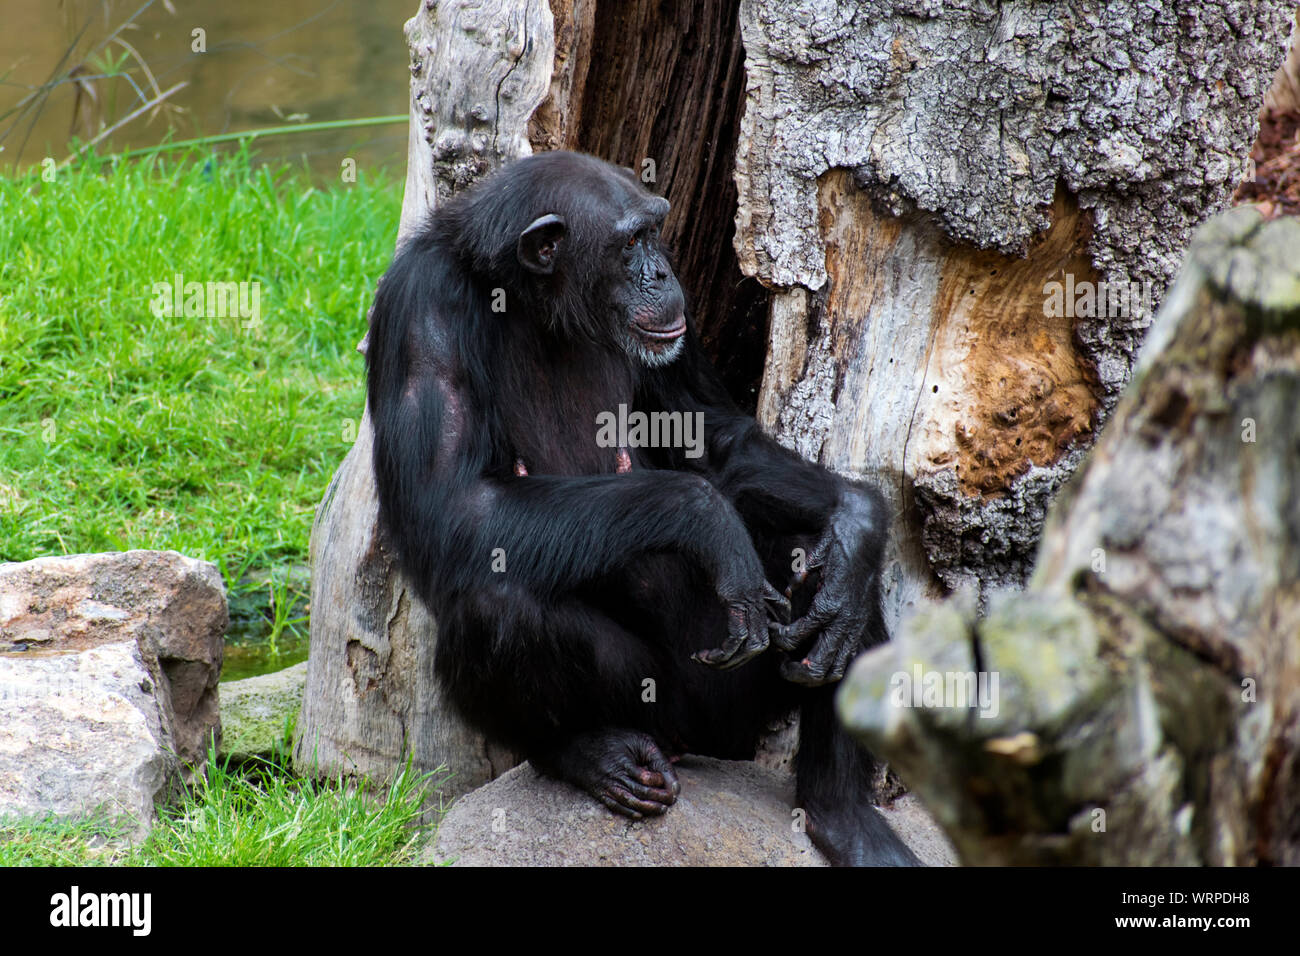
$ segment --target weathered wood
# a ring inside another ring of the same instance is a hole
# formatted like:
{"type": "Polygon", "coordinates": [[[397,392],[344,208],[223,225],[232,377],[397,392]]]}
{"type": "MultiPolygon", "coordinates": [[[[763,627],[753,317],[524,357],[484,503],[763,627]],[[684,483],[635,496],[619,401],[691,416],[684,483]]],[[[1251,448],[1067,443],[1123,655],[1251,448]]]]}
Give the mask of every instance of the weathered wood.
{"type": "MultiPolygon", "coordinates": [[[[372,432],[367,411],[354,442],[317,511],[311,540],[312,576],[311,646],[303,708],[295,739],[294,762],[303,772],[388,777],[410,755],[415,766],[426,770],[445,765],[454,773],[441,787],[448,796],[464,792],[507,770],[516,760],[467,727],[449,706],[433,672],[436,624],[402,580],[380,530],[372,464],[372,432]]],[[[549,90],[554,52],[552,16],[545,0],[443,0],[425,3],[405,27],[412,60],[410,151],[399,242],[440,202],[510,160],[529,153],[528,121],[549,90]]]]}
{"type": "Polygon", "coordinates": [[[1260,102],[1281,56],[1292,0],[1086,3],[1075,0],[900,4],[883,0],[742,0],[747,89],[736,167],[738,198],[736,245],[742,270],[772,288],[770,345],[759,407],[760,421],[792,448],[837,470],[872,478],[889,492],[897,515],[885,590],[890,623],[954,587],[1020,585],[1030,567],[1046,508],[1118,398],[1151,315],[1145,306],[1098,315],[1045,314],[1047,282],[1138,284],[1157,303],[1195,224],[1224,205],[1245,167],[1260,102]]]}
{"type": "Polygon", "coordinates": [[[1129,389],[1067,493],[1055,502],[1029,591],[996,599],[982,620],[968,601],[944,605],[916,616],[890,647],[864,656],[851,673],[840,703],[843,717],[876,751],[885,755],[943,824],[966,864],[1300,864],[1300,415],[1300,222],[1289,218],[1263,223],[1257,212],[1243,207],[1204,226],[1152,329],[1129,389]],[[998,678],[985,715],[950,698],[937,706],[912,706],[892,693],[916,673],[939,677],[979,672],[998,678]]]}

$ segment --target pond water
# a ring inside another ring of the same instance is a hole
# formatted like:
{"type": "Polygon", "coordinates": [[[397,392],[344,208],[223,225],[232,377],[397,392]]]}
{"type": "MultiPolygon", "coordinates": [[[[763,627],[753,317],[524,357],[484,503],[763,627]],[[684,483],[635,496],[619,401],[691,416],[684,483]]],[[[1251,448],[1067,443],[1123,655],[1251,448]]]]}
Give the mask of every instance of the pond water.
{"type": "Polygon", "coordinates": [[[226,636],[221,681],[238,680],[283,669],[307,659],[309,644],[309,573],[305,566],[274,574],[277,587],[267,583],[271,576],[264,573],[252,575],[228,590],[230,623],[226,636]],[[284,603],[280,626],[276,624],[276,601],[284,603]]]}
{"type": "MultiPolygon", "coordinates": [[[[224,0],[220,4],[198,0],[155,0],[103,50],[120,69],[131,68],[131,78],[103,77],[105,63],[95,60],[92,48],[110,36],[142,6],[141,0],[68,0],[58,3],[7,4],[0,44],[0,112],[0,162],[8,169],[40,163],[47,155],[61,162],[69,153],[72,133],[85,141],[139,107],[132,82],[149,96],[183,82],[188,85],[165,100],[166,105],[127,123],[96,148],[104,154],[160,143],[170,128],[174,140],[299,123],[406,114],[408,107],[408,56],[402,27],[418,8],[418,0],[369,0],[363,3],[334,0],[224,0]],[[30,91],[54,77],[65,77],[36,110],[6,116],[30,91]],[[194,30],[202,30],[206,52],[194,52],[194,30]]],[[[404,170],[407,126],[403,123],[269,137],[256,141],[259,158],[306,162],[321,178],[338,177],[342,159],[355,158],[359,170],[381,166],[404,170]]]]}
{"type": "Polygon", "coordinates": [[[221,676],[221,682],[239,680],[281,670],[307,660],[309,645],[306,624],[281,634],[274,643],[270,640],[271,628],[269,622],[259,621],[237,626],[232,620],[232,629],[227,632],[221,676]]]}

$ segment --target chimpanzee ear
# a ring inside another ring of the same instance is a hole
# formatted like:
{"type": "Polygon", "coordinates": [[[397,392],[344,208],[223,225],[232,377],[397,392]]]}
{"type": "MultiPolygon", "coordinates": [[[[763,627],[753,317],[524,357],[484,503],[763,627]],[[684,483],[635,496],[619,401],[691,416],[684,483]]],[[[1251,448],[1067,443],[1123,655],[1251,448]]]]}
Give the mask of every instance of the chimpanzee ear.
{"type": "Polygon", "coordinates": [[[517,244],[517,254],[519,262],[527,269],[537,274],[550,274],[554,271],[556,255],[560,244],[566,233],[566,224],[563,218],[554,214],[547,214],[536,219],[520,234],[517,244]]]}

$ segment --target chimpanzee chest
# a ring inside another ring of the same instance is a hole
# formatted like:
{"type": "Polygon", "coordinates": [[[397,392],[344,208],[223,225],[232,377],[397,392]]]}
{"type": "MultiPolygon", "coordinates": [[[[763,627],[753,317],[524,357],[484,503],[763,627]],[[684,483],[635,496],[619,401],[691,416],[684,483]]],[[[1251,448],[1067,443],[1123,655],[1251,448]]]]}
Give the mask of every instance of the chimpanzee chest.
{"type": "Polygon", "coordinates": [[[515,459],[515,473],[533,475],[594,475],[626,471],[634,460],[635,452],[620,451],[616,431],[604,426],[612,419],[627,415],[634,403],[634,384],[630,374],[607,360],[602,364],[584,356],[575,356],[564,362],[538,364],[510,393],[512,400],[505,403],[507,436],[515,459]],[[517,401],[519,395],[531,396],[531,400],[517,401]]]}

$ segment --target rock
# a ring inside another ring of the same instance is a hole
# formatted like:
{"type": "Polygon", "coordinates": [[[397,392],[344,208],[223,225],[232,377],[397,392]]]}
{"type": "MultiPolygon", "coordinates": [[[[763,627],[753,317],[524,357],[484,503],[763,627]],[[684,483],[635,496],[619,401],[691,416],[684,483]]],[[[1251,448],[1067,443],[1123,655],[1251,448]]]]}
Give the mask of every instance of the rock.
{"type": "MultiPolygon", "coordinates": [[[[541,776],[526,763],[459,799],[440,825],[436,843],[425,856],[429,862],[471,866],[826,866],[805,833],[796,829],[793,811],[793,779],[746,761],[729,761],[690,756],[676,765],[683,787],[681,797],[663,818],[634,822],[618,817],[574,787],[541,776]]],[[[885,812],[892,825],[924,861],[933,865],[949,865],[955,857],[938,829],[912,797],[905,797],[885,812]]]]}
{"type": "Polygon", "coordinates": [[[132,838],[143,838],[154,819],[154,804],[167,801],[179,780],[179,765],[155,690],[157,686],[136,645],[128,640],[61,655],[30,659],[0,655],[0,817],[103,817],[123,824],[132,838]]]}
{"type": "Polygon", "coordinates": [[[220,732],[217,686],[227,619],[224,586],[215,566],[172,552],[132,551],[122,553],[88,554],[0,564],[0,815],[80,815],[100,810],[129,823],[138,836],[152,820],[154,802],[168,798],[185,767],[203,760],[208,736],[220,732]]]}
{"type": "Polygon", "coordinates": [[[302,703],[308,664],[303,662],[280,671],[219,685],[223,733],[221,755],[230,757],[236,762],[253,757],[271,758],[281,754],[284,748],[286,726],[291,727],[296,722],[302,703]]]}

